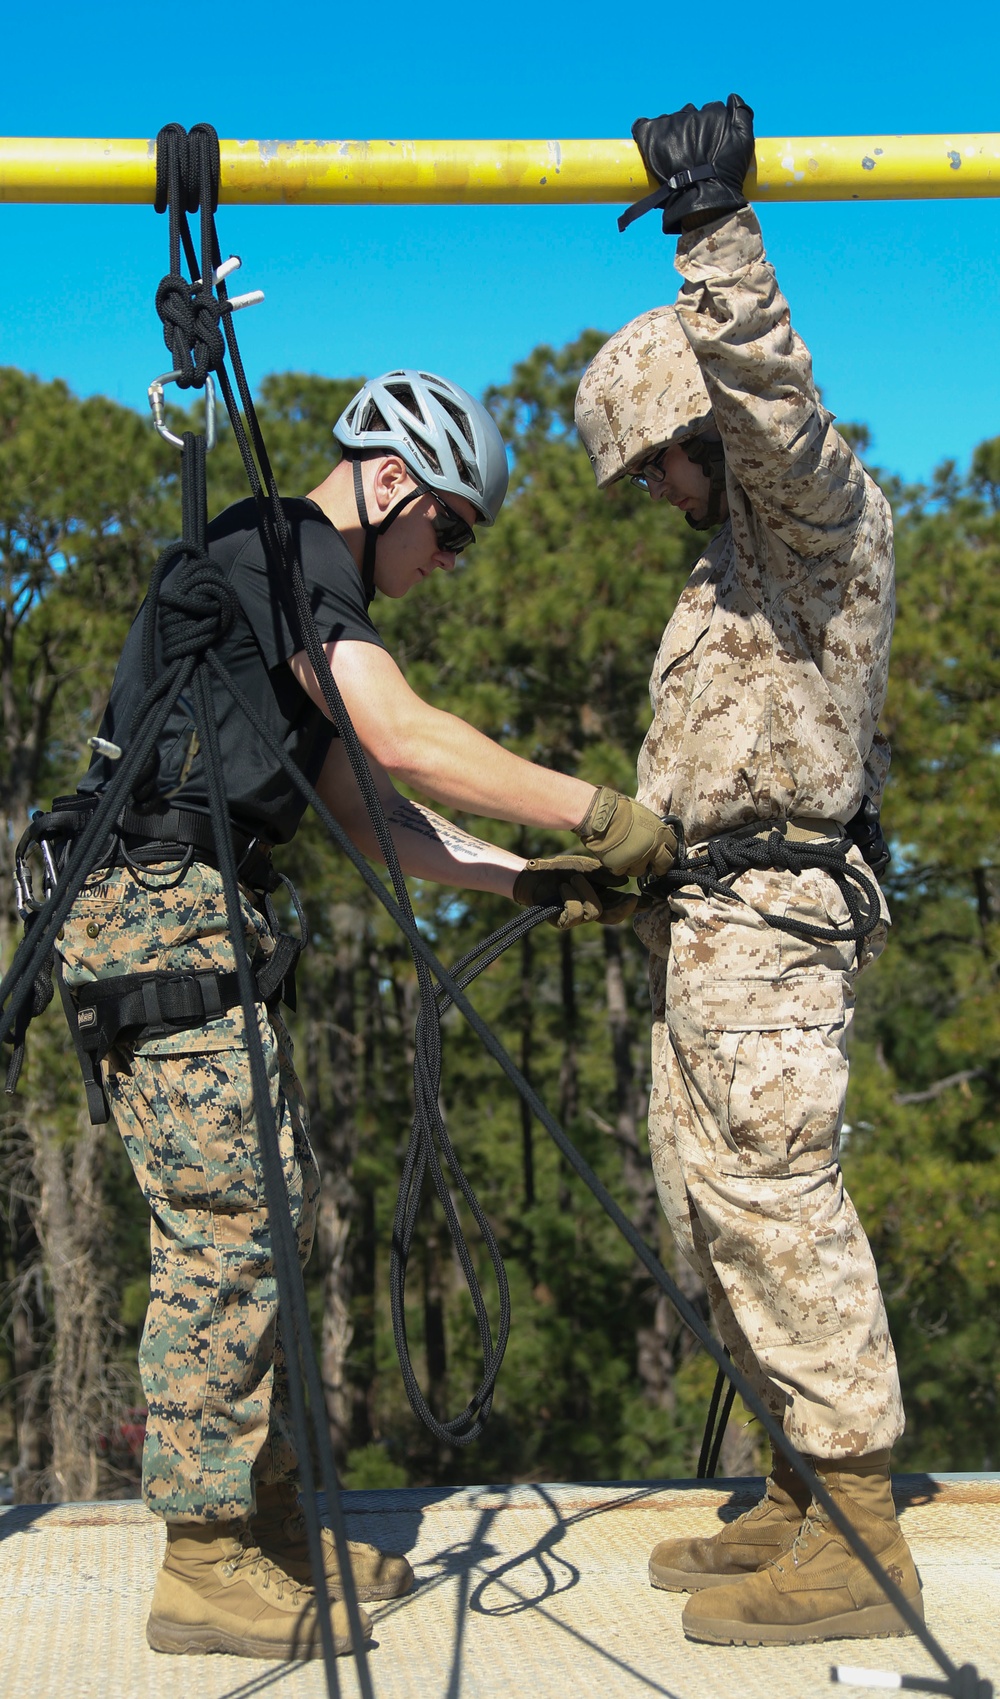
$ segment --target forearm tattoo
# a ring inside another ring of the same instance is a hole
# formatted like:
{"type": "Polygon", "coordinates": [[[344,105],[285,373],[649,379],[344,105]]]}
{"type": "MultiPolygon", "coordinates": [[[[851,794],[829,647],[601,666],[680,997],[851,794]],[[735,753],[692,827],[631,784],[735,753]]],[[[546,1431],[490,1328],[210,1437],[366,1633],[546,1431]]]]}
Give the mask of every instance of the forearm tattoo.
{"type": "Polygon", "coordinates": [[[436,842],[461,861],[477,861],[490,858],[495,852],[492,846],[476,838],[424,806],[401,798],[389,815],[389,826],[411,832],[432,842],[436,842]]]}

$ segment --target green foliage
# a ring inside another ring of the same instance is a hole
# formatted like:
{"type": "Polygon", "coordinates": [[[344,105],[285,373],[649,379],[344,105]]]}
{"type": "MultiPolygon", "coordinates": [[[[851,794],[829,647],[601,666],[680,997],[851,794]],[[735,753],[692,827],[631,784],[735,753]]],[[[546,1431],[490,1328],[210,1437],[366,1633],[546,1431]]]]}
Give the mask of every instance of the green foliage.
{"type": "Polygon", "coordinates": [[[107,691],[109,661],[120,646],[143,589],[152,557],[176,526],[174,466],[166,447],[135,413],[99,397],[79,402],[60,381],[47,384],[11,368],[0,368],[0,669],[4,709],[0,764],[0,805],[10,818],[23,820],[26,808],[60,786],[76,765],[83,739],[93,730],[107,691]]]}

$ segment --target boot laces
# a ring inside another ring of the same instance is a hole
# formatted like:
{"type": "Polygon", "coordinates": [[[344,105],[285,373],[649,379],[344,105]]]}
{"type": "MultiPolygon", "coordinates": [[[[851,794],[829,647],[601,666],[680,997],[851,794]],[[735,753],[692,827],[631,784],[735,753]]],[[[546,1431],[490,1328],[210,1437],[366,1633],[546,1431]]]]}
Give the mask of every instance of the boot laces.
{"type": "Polygon", "coordinates": [[[825,1513],[814,1505],[804,1518],[794,1539],[790,1551],[793,1563],[796,1567],[799,1561],[799,1551],[804,1551],[814,1537],[819,1538],[829,1530],[829,1520],[825,1513]]]}
{"type": "Polygon", "coordinates": [[[225,1572],[229,1577],[244,1569],[250,1576],[261,1575],[263,1587],[268,1590],[273,1579],[276,1585],[279,1603],[283,1600],[286,1588],[293,1602],[299,1595],[309,1595],[310,1589],[290,1576],[255,1544],[248,1531],[242,1537],[240,1553],[227,1561],[225,1565],[225,1572]]]}

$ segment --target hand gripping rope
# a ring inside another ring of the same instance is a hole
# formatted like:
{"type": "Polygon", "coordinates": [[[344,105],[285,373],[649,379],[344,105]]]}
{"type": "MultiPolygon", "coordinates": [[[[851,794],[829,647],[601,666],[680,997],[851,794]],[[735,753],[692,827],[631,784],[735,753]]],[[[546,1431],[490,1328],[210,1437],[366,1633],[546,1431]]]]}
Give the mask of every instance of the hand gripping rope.
{"type": "MultiPolygon", "coordinates": [[[[228,586],[206,551],[206,438],[185,430],[179,441],[182,454],[183,536],[162,553],[152,573],[145,625],[145,690],[115,772],[27,929],[0,989],[0,1039],[23,1032],[23,1018],[55,938],[122,810],[150,781],[156,741],[180,692],[189,691],[204,759],[217,861],[222,875],[230,935],[241,937],[238,883],[217,731],[210,700],[210,673],[229,693],[252,728],[405,936],[413,954],[420,996],[415,1068],[416,1109],[393,1231],[391,1280],[394,1330],[410,1401],[434,1432],[454,1445],[471,1443],[487,1418],[509,1328],[509,1298],[498,1248],[451,1146],[438,1107],[441,1054],[440,1014],[454,1004],[653,1278],[943,1672],[943,1682],[901,1678],[907,1687],[949,1692],[957,1699],[992,1699],[992,1688],[970,1664],[959,1669],[917,1615],[711,1333],[465,995],[465,987],[510,944],[555,911],[536,908],[514,918],[448,971],[417,928],[391,835],[362,750],[323,652],[233,332],[230,302],[215,227],[219,141],[209,125],[160,131],[157,146],[157,209],[169,211],[171,271],[157,293],[173,368],[152,386],[151,402],[162,423],[162,382],[206,389],[206,414],[211,411],[210,383],[216,375],[257,507],[260,529],[279,588],[290,590],[306,650],[368,809],[393,888],[387,889],[228,674],[214,647],[236,613],[228,586]],[[475,1307],[484,1354],[484,1380],[460,1417],[439,1424],[426,1406],[408,1360],[403,1305],[406,1260],[427,1169],[453,1232],[475,1307]],[[495,1341],[439,1158],[438,1146],[486,1241],[498,1283],[502,1313],[495,1341]],[[200,211],[200,265],[189,233],[186,213],[200,211]],[[163,631],[163,670],[154,670],[156,621],[163,631]],[[223,358],[228,350],[245,416],[244,424],[223,358]],[[182,244],[192,282],[179,272],[182,244]],[[180,558],[166,586],[166,568],[180,558]]],[[[310,1449],[309,1418],[342,1575],[361,1694],[372,1698],[333,1453],[282,1171],[254,1005],[258,993],[246,953],[234,951],[248,1041],[253,1091],[273,1238],[281,1323],[288,1343],[289,1381],[328,1693],[339,1696],[310,1449]]]]}

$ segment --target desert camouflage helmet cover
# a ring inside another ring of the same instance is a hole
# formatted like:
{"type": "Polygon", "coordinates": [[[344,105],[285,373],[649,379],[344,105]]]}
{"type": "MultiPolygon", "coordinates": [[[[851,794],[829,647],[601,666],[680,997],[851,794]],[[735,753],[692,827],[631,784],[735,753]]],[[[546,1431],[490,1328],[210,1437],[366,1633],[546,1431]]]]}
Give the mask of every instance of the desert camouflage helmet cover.
{"type": "Polygon", "coordinates": [[[578,389],[575,407],[576,425],[602,488],[635,471],[659,448],[699,432],[712,421],[711,405],[699,366],[672,305],[649,310],[620,329],[602,347],[584,373],[578,389]]]}

